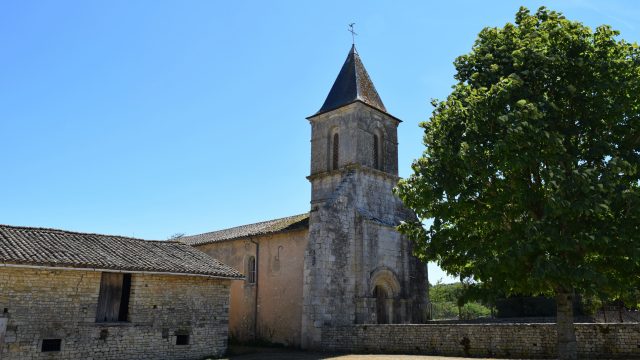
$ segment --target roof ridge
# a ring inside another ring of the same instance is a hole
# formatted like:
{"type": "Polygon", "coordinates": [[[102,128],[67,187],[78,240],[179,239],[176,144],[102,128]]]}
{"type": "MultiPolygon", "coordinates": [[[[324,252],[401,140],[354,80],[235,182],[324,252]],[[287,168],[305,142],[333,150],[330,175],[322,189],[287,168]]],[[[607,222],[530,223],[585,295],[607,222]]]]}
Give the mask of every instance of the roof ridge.
{"type": "Polygon", "coordinates": [[[58,229],[7,225],[0,225],[0,263],[21,265],[53,267],[90,268],[106,271],[110,269],[137,272],[153,272],[233,278],[241,278],[242,274],[227,265],[188,245],[177,241],[146,240],[115,235],[76,232],[58,229]]]}
{"type": "Polygon", "coordinates": [[[53,228],[42,227],[26,226],[20,226],[14,225],[0,224],[0,228],[22,229],[27,230],[33,230],[52,231],[60,233],[76,234],[81,235],[87,235],[106,236],[132,240],[150,242],[160,242],[164,243],[169,242],[176,242],[178,241],[166,240],[149,240],[145,239],[119,235],[85,232],[69,230],[53,228]]]}
{"type": "Polygon", "coordinates": [[[285,217],[268,220],[252,223],[235,226],[227,228],[220,229],[203,233],[193,234],[195,235],[189,235],[179,238],[182,239],[190,237],[203,235],[215,233],[223,231],[250,226],[264,224],[271,222],[273,222],[296,217],[307,216],[309,215],[309,211],[305,213],[289,216],[285,216],[285,217]]]}
{"type": "Polygon", "coordinates": [[[202,245],[214,242],[231,240],[246,237],[277,233],[285,231],[290,231],[299,229],[306,226],[308,228],[310,213],[304,213],[255,223],[242,225],[225,229],[221,229],[214,231],[184,236],[176,240],[192,246],[202,245]]]}
{"type": "Polygon", "coordinates": [[[354,61],[354,67],[356,70],[354,76],[356,84],[356,96],[354,100],[355,101],[359,100],[363,102],[366,102],[362,95],[360,90],[361,86],[360,81],[362,80],[358,70],[357,72],[357,61],[360,60],[360,65],[361,63],[364,68],[364,66],[357,51],[355,47],[355,43],[354,45],[353,43],[351,52],[353,53],[354,61]]]}

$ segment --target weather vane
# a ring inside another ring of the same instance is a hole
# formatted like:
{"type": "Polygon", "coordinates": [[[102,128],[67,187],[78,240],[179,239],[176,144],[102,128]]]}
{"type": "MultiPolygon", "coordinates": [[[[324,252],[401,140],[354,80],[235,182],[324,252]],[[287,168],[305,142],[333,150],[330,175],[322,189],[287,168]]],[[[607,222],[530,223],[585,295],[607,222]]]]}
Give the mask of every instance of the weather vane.
{"type": "Polygon", "coordinates": [[[355,45],[355,36],[358,35],[354,30],[354,27],[355,23],[352,23],[347,26],[349,26],[349,30],[347,31],[351,32],[352,36],[352,45],[355,45]]]}

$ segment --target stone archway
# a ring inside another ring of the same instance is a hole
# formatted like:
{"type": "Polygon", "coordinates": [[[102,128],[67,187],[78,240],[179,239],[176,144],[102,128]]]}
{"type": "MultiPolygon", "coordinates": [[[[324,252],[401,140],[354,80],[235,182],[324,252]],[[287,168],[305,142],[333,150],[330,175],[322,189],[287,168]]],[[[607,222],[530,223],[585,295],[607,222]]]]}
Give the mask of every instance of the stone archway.
{"type": "Polygon", "coordinates": [[[374,299],[375,303],[376,322],[379,324],[387,324],[394,323],[396,319],[394,319],[394,300],[400,296],[400,285],[394,273],[386,268],[381,268],[373,272],[370,283],[372,291],[371,295],[374,299]]]}

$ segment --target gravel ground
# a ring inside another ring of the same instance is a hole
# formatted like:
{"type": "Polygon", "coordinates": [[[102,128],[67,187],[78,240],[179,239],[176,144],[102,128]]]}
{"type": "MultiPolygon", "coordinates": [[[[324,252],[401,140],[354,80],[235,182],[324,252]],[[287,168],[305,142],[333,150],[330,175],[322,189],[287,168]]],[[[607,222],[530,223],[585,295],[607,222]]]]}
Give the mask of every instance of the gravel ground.
{"type": "Polygon", "coordinates": [[[230,360],[319,360],[323,359],[344,360],[437,360],[461,360],[466,358],[454,357],[430,356],[408,355],[381,355],[351,354],[347,355],[329,354],[320,353],[278,348],[265,348],[243,347],[234,346],[230,348],[230,355],[223,359],[230,360]]]}

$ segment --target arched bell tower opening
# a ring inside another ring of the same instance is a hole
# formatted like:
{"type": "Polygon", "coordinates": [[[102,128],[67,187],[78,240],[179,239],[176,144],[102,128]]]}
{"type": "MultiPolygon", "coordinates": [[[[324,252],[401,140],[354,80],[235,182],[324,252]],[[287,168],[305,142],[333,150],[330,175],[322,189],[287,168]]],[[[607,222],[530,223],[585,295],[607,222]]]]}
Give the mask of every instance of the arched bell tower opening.
{"type": "Polygon", "coordinates": [[[373,157],[373,166],[374,168],[379,170],[381,168],[380,163],[380,144],[379,135],[374,133],[373,136],[373,143],[372,147],[373,157]]]}
{"type": "Polygon", "coordinates": [[[337,170],[339,167],[339,135],[336,131],[333,135],[332,140],[332,166],[331,170],[337,170]]]}

